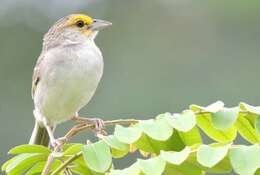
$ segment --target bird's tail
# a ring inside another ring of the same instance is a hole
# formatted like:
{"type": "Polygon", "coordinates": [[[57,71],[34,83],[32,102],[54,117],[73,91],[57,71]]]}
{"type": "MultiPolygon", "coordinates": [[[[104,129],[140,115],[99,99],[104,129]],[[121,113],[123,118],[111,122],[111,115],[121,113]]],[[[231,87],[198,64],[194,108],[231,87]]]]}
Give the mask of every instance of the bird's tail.
{"type": "Polygon", "coordinates": [[[35,125],[30,139],[29,144],[33,144],[42,145],[48,147],[49,145],[49,141],[50,141],[48,133],[45,127],[40,125],[37,121],[35,121],[35,125]]]}

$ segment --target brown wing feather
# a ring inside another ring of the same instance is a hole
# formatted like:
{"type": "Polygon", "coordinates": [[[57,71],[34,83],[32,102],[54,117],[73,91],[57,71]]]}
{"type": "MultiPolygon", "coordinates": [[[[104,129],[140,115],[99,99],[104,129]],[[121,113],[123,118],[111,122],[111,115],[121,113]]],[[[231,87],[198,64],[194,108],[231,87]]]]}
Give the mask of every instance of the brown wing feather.
{"type": "Polygon", "coordinates": [[[44,56],[43,56],[44,54],[42,53],[46,53],[46,52],[50,46],[53,41],[54,40],[59,36],[61,28],[64,26],[66,20],[67,21],[70,17],[70,15],[63,18],[62,18],[55,23],[44,36],[43,41],[43,45],[42,52],[38,59],[33,72],[32,83],[32,91],[31,89],[32,98],[34,98],[34,94],[36,90],[38,84],[41,78],[40,73],[40,66],[44,56]]]}
{"type": "Polygon", "coordinates": [[[31,92],[32,98],[34,98],[34,94],[36,90],[38,84],[40,80],[40,65],[43,59],[43,58],[42,54],[41,54],[38,59],[35,66],[33,71],[32,82],[32,87],[31,92]]]}

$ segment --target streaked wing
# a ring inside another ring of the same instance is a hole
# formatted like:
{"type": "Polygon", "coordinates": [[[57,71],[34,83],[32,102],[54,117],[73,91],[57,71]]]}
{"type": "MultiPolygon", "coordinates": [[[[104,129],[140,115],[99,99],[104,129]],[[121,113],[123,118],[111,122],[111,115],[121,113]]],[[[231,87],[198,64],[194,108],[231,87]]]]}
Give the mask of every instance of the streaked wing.
{"type": "Polygon", "coordinates": [[[38,59],[34,68],[33,73],[32,80],[32,84],[31,93],[33,99],[34,97],[34,96],[36,89],[41,77],[40,76],[40,66],[43,59],[43,54],[41,54],[38,59]]]}

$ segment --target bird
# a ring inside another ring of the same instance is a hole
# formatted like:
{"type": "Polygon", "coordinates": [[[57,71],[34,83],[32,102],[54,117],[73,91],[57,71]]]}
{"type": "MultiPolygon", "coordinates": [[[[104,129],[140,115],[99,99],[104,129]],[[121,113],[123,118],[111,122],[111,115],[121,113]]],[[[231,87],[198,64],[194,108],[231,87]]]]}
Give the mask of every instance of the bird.
{"type": "Polygon", "coordinates": [[[61,123],[72,119],[79,120],[84,120],[93,124],[97,127],[103,127],[103,120],[96,118],[80,118],[78,115],[79,110],[89,103],[95,92],[102,77],[104,64],[102,53],[95,43],[95,39],[99,31],[112,25],[112,23],[108,21],[93,18],[84,14],[70,14],[58,20],[48,31],[43,38],[42,50],[33,70],[32,83],[32,97],[34,105],[34,109],[33,112],[35,120],[34,128],[30,139],[29,144],[35,144],[54,147],[60,144],[60,140],[54,137],[54,131],[57,125],[61,123]]]}

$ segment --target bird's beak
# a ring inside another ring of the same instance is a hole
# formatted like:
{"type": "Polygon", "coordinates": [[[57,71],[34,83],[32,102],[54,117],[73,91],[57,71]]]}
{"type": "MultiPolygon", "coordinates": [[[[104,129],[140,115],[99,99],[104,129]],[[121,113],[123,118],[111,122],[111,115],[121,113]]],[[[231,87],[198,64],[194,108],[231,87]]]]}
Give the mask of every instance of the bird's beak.
{"type": "Polygon", "coordinates": [[[88,26],[88,28],[94,31],[98,31],[108,27],[112,25],[112,23],[108,21],[98,19],[94,19],[92,24],[88,26]]]}

